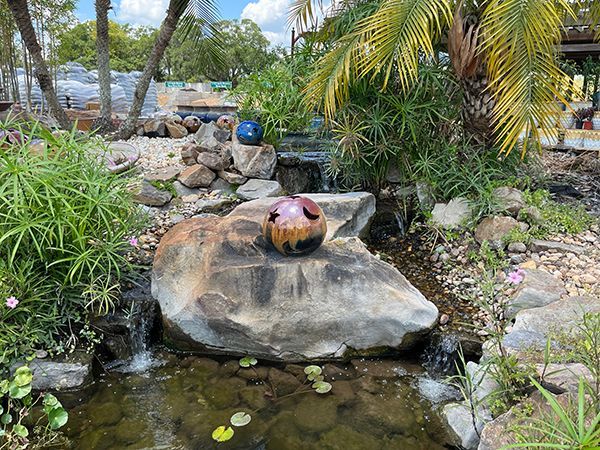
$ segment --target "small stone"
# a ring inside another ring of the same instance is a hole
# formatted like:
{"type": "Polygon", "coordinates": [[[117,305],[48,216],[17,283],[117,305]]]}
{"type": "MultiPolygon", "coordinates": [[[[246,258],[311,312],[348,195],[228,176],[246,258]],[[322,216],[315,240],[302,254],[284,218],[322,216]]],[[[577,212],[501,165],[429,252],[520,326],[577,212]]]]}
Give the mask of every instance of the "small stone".
{"type": "Polygon", "coordinates": [[[172,198],[172,194],[165,190],[158,189],[148,182],[144,181],[141,186],[140,190],[133,195],[133,200],[137,203],[149,206],[162,206],[169,202],[172,198]]]}
{"type": "Polygon", "coordinates": [[[190,188],[203,187],[208,187],[213,180],[216,176],[216,174],[208,168],[200,164],[196,164],[183,171],[179,176],[179,181],[184,185],[190,188]]]}
{"type": "Polygon", "coordinates": [[[230,166],[230,159],[216,153],[202,152],[197,157],[197,162],[213,170],[218,171],[222,170],[230,166]]]}
{"type": "Polygon", "coordinates": [[[496,188],[492,193],[493,196],[501,208],[510,214],[516,216],[522,208],[526,206],[522,192],[512,187],[505,186],[496,188]]]}
{"type": "Polygon", "coordinates": [[[188,132],[186,128],[182,125],[178,124],[174,122],[169,121],[165,123],[166,127],[170,136],[175,139],[179,139],[184,137],[188,135],[188,132]]]}
{"type": "Polygon", "coordinates": [[[519,223],[513,217],[497,216],[491,216],[483,219],[476,228],[475,238],[480,244],[487,240],[491,248],[502,249],[505,245],[503,240],[514,228],[519,226],[519,223]]]}
{"type": "Polygon", "coordinates": [[[441,326],[446,325],[449,321],[450,319],[448,315],[447,314],[443,314],[440,316],[439,323],[441,326]]]}
{"type": "Polygon", "coordinates": [[[472,211],[472,205],[466,198],[457,197],[446,204],[442,203],[435,204],[432,213],[431,221],[438,224],[444,228],[451,229],[457,228],[463,225],[471,217],[472,211]]]}
{"type": "Polygon", "coordinates": [[[531,248],[533,252],[556,251],[560,251],[564,253],[570,252],[579,255],[585,253],[585,247],[577,245],[568,244],[560,242],[545,240],[533,239],[531,243],[531,248]]]}
{"type": "Polygon", "coordinates": [[[149,173],[144,176],[144,179],[148,181],[157,181],[166,182],[171,180],[177,177],[181,171],[178,167],[172,166],[160,170],[156,172],[149,173]]]}
{"type": "Polygon", "coordinates": [[[524,253],[527,251],[527,247],[524,243],[520,242],[513,242],[508,245],[508,250],[509,252],[518,253],[524,253]]]}
{"type": "Polygon", "coordinates": [[[282,189],[280,185],[277,181],[252,179],[238,188],[236,192],[239,197],[246,200],[252,200],[267,197],[276,197],[282,194],[282,189]]]}
{"type": "Polygon", "coordinates": [[[189,195],[185,195],[181,197],[181,200],[185,203],[193,203],[199,200],[199,196],[196,194],[191,194],[189,195]]]}
{"type": "Polygon", "coordinates": [[[183,161],[186,165],[193,165],[197,163],[196,159],[199,153],[199,149],[197,145],[193,143],[188,143],[182,148],[181,153],[181,157],[183,161]]]}
{"type": "Polygon", "coordinates": [[[236,185],[241,185],[245,183],[248,179],[248,178],[242,175],[235,173],[223,170],[218,171],[218,176],[226,181],[231,184],[236,185]]]}

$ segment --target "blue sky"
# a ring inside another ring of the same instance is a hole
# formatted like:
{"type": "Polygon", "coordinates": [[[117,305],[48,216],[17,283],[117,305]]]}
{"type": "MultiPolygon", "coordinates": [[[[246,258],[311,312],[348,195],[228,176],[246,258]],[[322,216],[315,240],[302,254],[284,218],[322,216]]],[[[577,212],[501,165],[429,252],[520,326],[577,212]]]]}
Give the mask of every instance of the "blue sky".
{"type": "MultiPolygon", "coordinates": [[[[274,44],[288,44],[290,33],[286,26],[286,16],[288,8],[292,0],[216,0],[221,10],[221,16],[226,19],[250,18],[258,24],[267,38],[274,44]]],[[[169,0],[113,0],[113,9],[110,13],[109,18],[116,21],[136,25],[147,25],[158,26],[163,18],[169,0]]],[[[80,21],[94,19],[94,0],[79,0],[76,15],[80,21]]]]}

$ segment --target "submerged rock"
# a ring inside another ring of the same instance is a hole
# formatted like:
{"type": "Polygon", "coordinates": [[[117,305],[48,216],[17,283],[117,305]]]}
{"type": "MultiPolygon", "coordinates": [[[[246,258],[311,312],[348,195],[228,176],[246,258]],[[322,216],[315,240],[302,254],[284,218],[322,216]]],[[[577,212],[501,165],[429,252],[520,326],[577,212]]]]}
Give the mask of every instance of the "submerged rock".
{"type": "MultiPolygon", "coordinates": [[[[33,375],[32,388],[39,391],[53,391],[76,390],[85,388],[93,381],[92,372],[92,365],[93,355],[82,351],[78,351],[66,357],[58,359],[42,359],[36,358],[28,363],[33,375]]],[[[24,364],[16,364],[11,369],[12,371],[24,364]]]]}
{"type": "MultiPolygon", "coordinates": [[[[152,293],[161,303],[167,343],[176,348],[221,353],[246,354],[273,360],[299,360],[341,358],[349,348],[363,354],[389,347],[404,349],[414,344],[418,337],[431,329],[437,321],[437,309],[393,267],[373,256],[359,239],[353,237],[328,241],[308,257],[283,257],[265,242],[261,234],[261,223],[265,209],[245,207],[239,207],[226,218],[209,217],[187,220],[173,227],[163,238],[155,259],[152,280],[152,293]]],[[[343,219],[332,214],[332,223],[339,236],[344,230],[343,219]]],[[[355,223],[345,229],[360,230],[355,223]]],[[[354,215],[345,218],[351,222],[354,215]]]]}

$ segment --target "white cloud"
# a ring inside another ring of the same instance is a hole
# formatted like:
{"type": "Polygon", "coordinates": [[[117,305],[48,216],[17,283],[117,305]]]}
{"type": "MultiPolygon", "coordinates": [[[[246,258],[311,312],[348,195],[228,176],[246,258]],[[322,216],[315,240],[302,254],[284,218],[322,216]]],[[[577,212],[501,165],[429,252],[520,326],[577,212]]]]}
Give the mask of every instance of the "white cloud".
{"type": "Polygon", "coordinates": [[[288,32],[286,22],[291,0],[257,0],[246,5],[241,14],[242,19],[247,18],[252,20],[258,24],[266,38],[270,40],[272,44],[280,44],[289,45],[288,32]]]}
{"type": "Polygon", "coordinates": [[[121,0],[118,8],[117,17],[119,21],[131,23],[133,25],[147,25],[158,26],[165,16],[169,1],[167,0],[121,0]]]}

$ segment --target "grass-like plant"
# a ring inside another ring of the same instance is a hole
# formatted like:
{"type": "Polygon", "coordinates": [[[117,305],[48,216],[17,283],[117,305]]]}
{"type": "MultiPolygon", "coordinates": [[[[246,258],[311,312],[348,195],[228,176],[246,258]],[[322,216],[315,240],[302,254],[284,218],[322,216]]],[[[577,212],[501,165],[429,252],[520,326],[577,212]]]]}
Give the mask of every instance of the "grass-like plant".
{"type": "Polygon", "coordinates": [[[87,312],[107,313],[117,297],[119,281],[131,267],[124,254],[130,247],[129,241],[141,224],[140,217],[132,201],[124,178],[109,174],[99,156],[99,142],[78,135],[75,130],[69,133],[53,133],[37,124],[28,124],[26,130],[17,124],[3,124],[7,128],[16,128],[30,137],[27,143],[0,146],[0,301],[0,359],[8,360],[40,347],[48,350],[55,338],[74,323],[82,321],[87,312]],[[44,149],[32,150],[30,143],[37,138],[46,143],[44,149]]]}
{"type": "Polygon", "coordinates": [[[587,398],[590,393],[583,378],[580,378],[578,386],[578,394],[575,400],[570,401],[564,406],[547,390],[532,378],[531,382],[549,405],[551,411],[542,413],[540,417],[530,417],[522,424],[516,427],[517,443],[506,446],[505,449],[518,448],[539,449],[537,448],[563,449],[596,450],[600,448],[600,413],[594,410],[587,398]]]}

